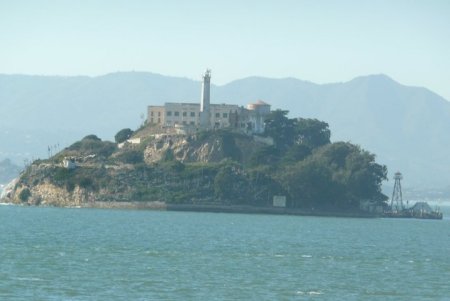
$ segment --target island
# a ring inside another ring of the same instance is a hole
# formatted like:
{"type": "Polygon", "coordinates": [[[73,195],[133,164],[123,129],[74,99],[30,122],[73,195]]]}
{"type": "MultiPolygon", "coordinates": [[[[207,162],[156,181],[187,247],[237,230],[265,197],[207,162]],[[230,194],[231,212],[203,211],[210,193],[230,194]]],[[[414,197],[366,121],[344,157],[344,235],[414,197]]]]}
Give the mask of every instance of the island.
{"type": "Polygon", "coordinates": [[[270,105],[260,100],[243,107],[231,104],[210,104],[210,69],[203,76],[200,103],[166,103],[162,106],[148,106],[148,119],[135,131],[128,128],[120,130],[115,136],[115,142],[103,141],[95,135],[89,135],[45,160],[34,160],[3,193],[3,202],[32,205],[73,207],[144,208],[175,210],[278,213],[316,215],[375,216],[385,211],[387,198],[381,191],[381,182],[387,179],[387,167],[375,162],[375,155],[350,142],[330,142],[331,132],[326,122],[308,118],[289,118],[287,110],[271,110],[270,105]]]}
{"type": "Polygon", "coordinates": [[[330,142],[330,131],[327,123],[315,119],[287,118],[287,111],[275,110],[267,116],[264,134],[246,134],[228,129],[214,129],[188,133],[178,133],[173,129],[166,128],[163,132],[159,126],[147,124],[135,131],[124,129],[117,133],[115,142],[103,141],[94,135],[89,135],[46,160],[36,160],[23,172],[5,198],[10,202],[34,205],[98,207],[114,207],[129,203],[139,207],[172,208],[188,209],[233,211],[234,206],[245,206],[260,210],[270,207],[277,211],[288,209],[307,212],[360,212],[361,202],[369,202],[376,208],[386,206],[387,197],[381,193],[381,182],[386,179],[387,170],[385,166],[376,163],[374,155],[349,142],[330,142]]]}

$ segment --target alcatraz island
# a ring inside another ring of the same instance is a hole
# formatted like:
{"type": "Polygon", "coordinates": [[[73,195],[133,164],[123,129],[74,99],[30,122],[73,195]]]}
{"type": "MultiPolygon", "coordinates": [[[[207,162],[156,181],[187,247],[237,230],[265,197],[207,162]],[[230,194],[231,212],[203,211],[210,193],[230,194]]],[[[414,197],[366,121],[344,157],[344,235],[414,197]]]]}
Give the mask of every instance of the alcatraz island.
{"type": "Polygon", "coordinates": [[[271,110],[271,105],[259,100],[244,107],[232,104],[211,104],[210,99],[210,87],[211,73],[208,69],[203,76],[200,103],[166,103],[161,106],[149,106],[146,122],[137,130],[121,129],[115,136],[115,142],[103,141],[94,135],[89,135],[45,160],[36,160],[27,166],[20,176],[4,192],[2,202],[32,205],[72,207],[141,208],[168,210],[279,213],[309,215],[354,216],[378,216],[389,209],[386,196],[381,193],[381,182],[387,179],[387,167],[375,162],[375,155],[349,142],[330,142],[330,132],[328,123],[314,119],[289,118],[286,110],[271,110]]]}

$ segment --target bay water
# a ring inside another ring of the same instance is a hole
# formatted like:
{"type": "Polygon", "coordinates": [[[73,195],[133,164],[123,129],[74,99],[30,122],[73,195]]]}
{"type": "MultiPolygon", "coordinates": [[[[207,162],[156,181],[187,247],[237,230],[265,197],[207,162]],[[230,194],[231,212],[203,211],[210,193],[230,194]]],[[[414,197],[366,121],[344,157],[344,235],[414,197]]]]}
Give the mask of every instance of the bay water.
{"type": "Polygon", "coordinates": [[[444,220],[342,218],[154,211],[0,206],[0,300],[450,300],[450,215],[444,211],[444,220]]]}

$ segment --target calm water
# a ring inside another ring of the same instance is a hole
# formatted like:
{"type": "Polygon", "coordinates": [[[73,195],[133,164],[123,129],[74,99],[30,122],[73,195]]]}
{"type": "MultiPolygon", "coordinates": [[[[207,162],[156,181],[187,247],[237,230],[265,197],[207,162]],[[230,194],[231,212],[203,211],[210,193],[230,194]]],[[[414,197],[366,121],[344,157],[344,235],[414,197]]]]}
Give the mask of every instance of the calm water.
{"type": "Polygon", "coordinates": [[[320,300],[450,300],[450,221],[448,212],[443,221],[381,219],[357,219],[231,214],[82,209],[36,208],[0,206],[0,300],[320,300]]]}

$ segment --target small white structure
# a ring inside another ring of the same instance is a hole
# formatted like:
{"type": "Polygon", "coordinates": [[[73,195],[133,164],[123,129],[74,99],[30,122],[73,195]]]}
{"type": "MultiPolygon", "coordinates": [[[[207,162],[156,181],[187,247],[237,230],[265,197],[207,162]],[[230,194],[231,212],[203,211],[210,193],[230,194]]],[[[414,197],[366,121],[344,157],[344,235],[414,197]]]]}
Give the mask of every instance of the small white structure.
{"type": "Polygon", "coordinates": [[[73,169],[75,169],[77,166],[74,158],[72,157],[65,157],[63,160],[63,167],[70,170],[73,169]]]}
{"type": "Polygon", "coordinates": [[[118,148],[120,149],[124,147],[127,144],[140,144],[141,142],[141,138],[131,138],[133,139],[129,139],[124,142],[118,144],[118,148]]]}
{"type": "Polygon", "coordinates": [[[257,133],[263,133],[264,131],[265,126],[264,121],[268,114],[270,114],[270,110],[271,106],[261,100],[259,100],[254,103],[249,104],[247,105],[247,109],[249,112],[248,117],[247,117],[252,127],[252,132],[257,133]]]}
{"type": "Polygon", "coordinates": [[[286,196],[273,196],[273,207],[284,207],[282,208],[286,207],[286,196]]]}
{"type": "Polygon", "coordinates": [[[433,210],[429,205],[427,202],[416,202],[414,206],[409,209],[416,215],[418,215],[429,214],[433,212],[433,210]]]}

